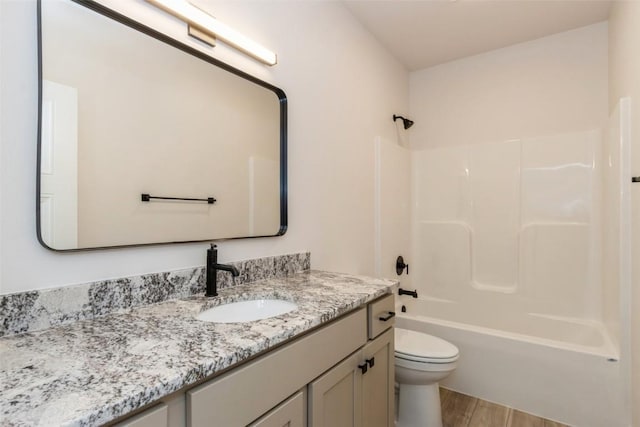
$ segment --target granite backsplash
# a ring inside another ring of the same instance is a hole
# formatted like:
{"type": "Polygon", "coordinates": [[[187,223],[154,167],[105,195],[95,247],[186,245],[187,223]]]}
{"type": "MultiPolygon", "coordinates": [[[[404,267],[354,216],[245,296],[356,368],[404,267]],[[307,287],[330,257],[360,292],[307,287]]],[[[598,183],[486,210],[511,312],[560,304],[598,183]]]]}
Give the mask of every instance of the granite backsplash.
{"type": "MultiPolygon", "coordinates": [[[[51,289],[36,290],[19,293],[0,295],[0,337],[41,330],[75,321],[91,319],[141,306],[173,299],[184,298],[205,292],[205,266],[94,282],[51,289]]],[[[237,268],[241,274],[236,278],[223,271],[218,271],[218,288],[222,289],[232,286],[253,282],[258,280],[288,276],[298,272],[310,269],[310,252],[305,252],[239,261],[229,263],[237,268]]]]}

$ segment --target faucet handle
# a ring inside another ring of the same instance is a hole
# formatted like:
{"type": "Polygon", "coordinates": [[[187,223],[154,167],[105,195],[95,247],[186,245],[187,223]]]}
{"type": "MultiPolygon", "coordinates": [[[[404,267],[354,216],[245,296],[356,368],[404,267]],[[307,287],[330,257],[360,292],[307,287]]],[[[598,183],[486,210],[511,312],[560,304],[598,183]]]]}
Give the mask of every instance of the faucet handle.
{"type": "Polygon", "coordinates": [[[406,269],[406,273],[409,274],[409,265],[405,264],[404,260],[402,256],[398,256],[396,262],[396,271],[397,275],[401,275],[406,269]]]}

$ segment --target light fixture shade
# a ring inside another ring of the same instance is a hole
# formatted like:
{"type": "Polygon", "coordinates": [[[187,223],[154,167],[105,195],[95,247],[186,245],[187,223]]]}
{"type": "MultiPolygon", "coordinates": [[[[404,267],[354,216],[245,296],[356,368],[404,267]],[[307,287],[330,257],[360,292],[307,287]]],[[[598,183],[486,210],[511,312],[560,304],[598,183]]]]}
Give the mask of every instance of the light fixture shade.
{"type": "Polygon", "coordinates": [[[146,0],[146,1],[159,7],[180,19],[203,30],[211,32],[215,37],[221,40],[246,54],[268,65],[276,65],[278,55],[219,21],[215,18],[202,10],[194,6],[185,0],[146,0]]]}

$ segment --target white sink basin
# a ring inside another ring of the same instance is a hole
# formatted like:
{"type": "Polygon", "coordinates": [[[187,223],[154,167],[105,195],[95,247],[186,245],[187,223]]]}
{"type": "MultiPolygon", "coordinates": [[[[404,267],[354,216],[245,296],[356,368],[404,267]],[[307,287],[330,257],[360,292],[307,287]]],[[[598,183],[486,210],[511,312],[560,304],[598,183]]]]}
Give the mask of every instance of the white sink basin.
{"type": "Polygon", "coordinates": [[[290,312],[298,308],[298,305],[289,301],[273,299],[255,299],[257,300],[242,301],[220,305],[204,311],[197,316],[197,320],[220,323],[227,323],[246,322],[269,318],[290,312]]]}

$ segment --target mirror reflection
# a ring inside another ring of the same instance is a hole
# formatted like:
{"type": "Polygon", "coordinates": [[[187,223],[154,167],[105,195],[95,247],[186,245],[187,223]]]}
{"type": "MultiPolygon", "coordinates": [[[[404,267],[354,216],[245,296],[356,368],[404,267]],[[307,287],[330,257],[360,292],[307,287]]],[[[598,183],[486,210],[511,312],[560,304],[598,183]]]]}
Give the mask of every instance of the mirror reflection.
{"type": "Polygon", "coordinates": [[[101,8],[93,2],[41,1],[41,111],[39,161],[39,238],[46,247],[59,250],[277,235],[286,229],[285,188],[286,98],[281,90],[207,58],[194,51],[187,52],[85,7],[101,8]],[[206,200],[167,200],[154,197],[169,197],[206,200]],[[152,196],[149,201],[143,201],[143,193],[152,196]]]}

